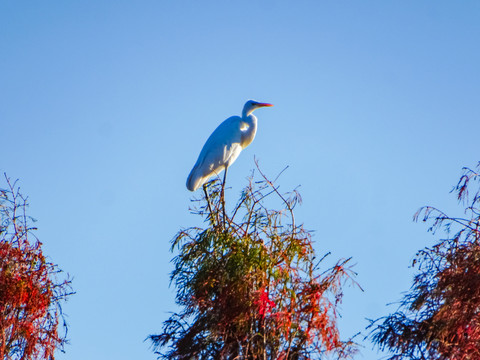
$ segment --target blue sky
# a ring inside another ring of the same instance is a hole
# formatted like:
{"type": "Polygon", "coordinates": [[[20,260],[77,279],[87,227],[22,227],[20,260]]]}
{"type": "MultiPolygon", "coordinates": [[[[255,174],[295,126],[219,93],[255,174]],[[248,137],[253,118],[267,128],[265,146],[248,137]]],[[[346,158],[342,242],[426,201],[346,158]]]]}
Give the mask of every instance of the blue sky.
{"type": "MultiPolygon", "coordinates": [[[[412,223],[412,215],[420,206],[430,204],[460,216],[454,196],[449,193],[464,166],[475,166],[478,160],[480,69],[480,3],[476,1],[267,1],[5,1],[0,2],[0,119],[2,144],[0,170],[20,182],[23,193],[30,197],[30,214],[38,219],[39,235],[50,258],[73,276],[76,293],[66,305],[71,343],[57,359],[156,359],[144,338],[160,330],[162,322],[174,308],[174,288],[169,288],[170,240],[180,228],[201,224],[200,220],[188,212],[192,195],[185,187],[185,180],[209,134],[227,117],[240,114],[246,99],[270,102],[276,106],[255,111],[260,123],[255,141],[244,151],[229,172],[227,201],[233,202],[244,185],[257,156],[265,173],[273,176],[289,165],[279,182],[285,192],[299,185],[304,202],[295,216],[314,232],[318,253],[332,252],[332,259],[352,257],[363,290],[347,288],[342,308],[341,330],[345,337],[364,330],[368,318],[377,318],[395,309],[386,305],[398,299],[411,283],[412,269],[408,268],[417,250],[434,242],[425,225],[412,223]]],[[[367,341],[357,359],[380,359],[367,341]]]]}

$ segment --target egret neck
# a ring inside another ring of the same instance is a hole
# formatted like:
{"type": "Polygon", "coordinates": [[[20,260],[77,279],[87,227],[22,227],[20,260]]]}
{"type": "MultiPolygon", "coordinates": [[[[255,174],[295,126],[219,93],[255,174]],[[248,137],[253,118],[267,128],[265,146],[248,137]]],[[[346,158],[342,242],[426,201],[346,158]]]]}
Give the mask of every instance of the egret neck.
{"type": "Polygon", "coordinates": [[[247,147],[254,139],[257,131],[257,119],[251,112],[254,110],[250,110],[250,114],[243,113],[242,116],[240,128],[241,132],[241,144],[240,144],[243,149],[247,147]]]}

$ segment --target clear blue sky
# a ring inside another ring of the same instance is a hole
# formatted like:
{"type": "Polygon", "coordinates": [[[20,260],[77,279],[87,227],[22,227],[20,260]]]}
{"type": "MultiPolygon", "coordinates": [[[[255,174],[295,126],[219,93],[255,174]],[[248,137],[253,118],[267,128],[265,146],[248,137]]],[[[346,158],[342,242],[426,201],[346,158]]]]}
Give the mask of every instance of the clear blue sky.
{"type": "MultiPolygon", "coordinates": [[[[175,308],[174,289],[169,288],[170,240],[180,228],[199,224],[199,219],[188,213],[192,194],[185,189],[185,180],[207,136],[226,117],[239,114],[245,101],[250,98],[275,103],[275,107],[256,111],[260,126],[255,140],[229,171],[229,198],[232,202],[245,184],[257,156],[265,173],[273,176],[289,165],[279,183],[285,192],[300,184],[304,203],[296,217],[314,231],[318,253],[333,252],[332,260],[352,256],[359,282],[366,292],[347,288],[342,309],[341,330],[345,337],[364,330],[368,318],[377,318],[395,309],[385,305],[398,299],[411,283],[412,271],[409,266],[417,250],[434,242],[425,225],[412,223],[412,215],[421,205],[433,205],[454,213],[458,209],[450,191],[464,166],[474,166],[479,159],[480,107],[480,1],[116,1],[5,1],[0,2],[0,171],[20,180],[23,193],[30,197],[30,214],[38,219],[39,235],[50,258],[73,276],[76,293],[66,305],[71,342],[61,360],[108,359],[156,359],[143,339],[161,329],[161,324],[175,308]]],[[[379,359],[367,341],[357,359],[379,359]]]]}

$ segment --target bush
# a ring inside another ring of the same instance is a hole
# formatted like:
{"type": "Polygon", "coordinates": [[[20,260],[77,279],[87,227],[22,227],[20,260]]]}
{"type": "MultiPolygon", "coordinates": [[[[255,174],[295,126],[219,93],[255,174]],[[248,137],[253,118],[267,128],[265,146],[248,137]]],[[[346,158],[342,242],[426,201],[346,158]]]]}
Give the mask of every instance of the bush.
{"type": "Polygon", "coordinates": [[[340,260],[334,267],[321,271],[320,266],[327,255],[318,260],[313,249],[310,233],[295,222],[293,208],[302,200],[296,190],[288,197],[281,195],[274,184],[264,177],[255,183],[252,177],[230,215],[226,215],[220,182],[209,183],[210,196],[199,199],[200,208],[192,211],[208,220],[208,227],[183,229],[173,238],[172,251],[180,252],[172,259],[175,266],[170,278],[177,288],[176,302],[183,309],[164,322],[162,334],[149,336],[160,359],[310,359],[319,358],[325,353],[331,353],[341,358],[347,358],[355,350],[352,341],[341,341],[337,326],[337,310],[342,298],[342,285],[347,281],[353,282],[347,260],[340,260]],[[272,196],[281,202],[280,210],[267,209],[266,203],[272,196]]]}
{"type": "Polygon", "coordinates": [[[34,234],[35,228],[30,225],[34,220],[26,215],[27,201],[19,192],[19,188],[6,177],[8,188],[0,191],[0,215],[1,219],[0,228],[0,358],[5,360],[10,359],[54,359],[54,349],[62,349],[65,342],[66,326],[64,321],[64,335],[58,333],[59,321],[62,316],[61,303],[71,293],[69,280],[57,281],[57,276],[60,271],[57,266],[48,261],[42,251],[41,244],[34,234]]]}
{"type": "Polygon", "coordinates": [[[423,207],[415,215],[415,220],[420,219],[425,222],[431,222],[430,231],[444,230],[447,236],[432,247],[426,248],[418,252],[413,264],[419,270],[414,278],[412,287],[400,303],[399,309],[394,313],[371,323],[373,328],[371,336],[376,345],[393,353],[390,359],[450,359],[461,360],[480,359],[480,198],[480,172],[466,168],[454,190],[459,201],[465,204],[464,217],[452,217],[433,207],[423,207]]]}

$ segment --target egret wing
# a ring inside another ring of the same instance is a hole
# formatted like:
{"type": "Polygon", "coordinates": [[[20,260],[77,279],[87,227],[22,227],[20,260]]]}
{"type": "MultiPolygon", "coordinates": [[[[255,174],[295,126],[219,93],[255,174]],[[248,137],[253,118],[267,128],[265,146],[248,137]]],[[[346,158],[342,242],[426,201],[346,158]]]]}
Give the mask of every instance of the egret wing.
{"type": "Polygon", "coordinates": [[[230,165],[233,162],[232,159],[237,152],[241,151],[241,147],[240,143],[241,139],[241,132],[240,128],[241,122],[241,117],[234,116],[229,118],[219,125],[206,142],[199,156],[198,160],[202,160],[202,167],[204,167],[211,171],[230,165]]]}
{"type": "Polygon", "coordinates": [[[241,129],[240,129],[242,122],[239,116],[234,116],[227,119],[219,125],[207,140],[201,151],[196,163],[187,180],[187,187],[190,189],[196,189],[201,186],[213,175],[220,173],[225,167],[230,165],[238,156],[242,149],[241,144],[241,129]]]}

